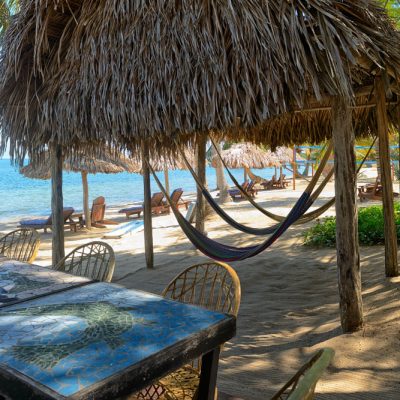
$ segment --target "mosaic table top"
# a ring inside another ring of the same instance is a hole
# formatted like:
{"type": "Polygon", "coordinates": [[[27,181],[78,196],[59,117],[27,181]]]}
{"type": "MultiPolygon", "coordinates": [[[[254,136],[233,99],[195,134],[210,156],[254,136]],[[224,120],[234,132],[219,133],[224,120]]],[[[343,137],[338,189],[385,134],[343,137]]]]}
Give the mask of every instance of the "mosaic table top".
{"type": "MultiPolygon", "coordinates": [[[[87,394],[94,385],[98,388],[102,381],[107,380],[134,365],[138,366],[141,362],[166,350],[170,351],[172,346],[205,331],[215,335],[216,327],[229,322],[231,327],[234,317],[177,302],[166,300],[161,297],[143,292],[125,289],[117,285],[102,283],[88,285],[0,309],[0,376],[3,365],[19,372],[54,392],[54,398],[79,398],[81,391],[87,394]]],[[[234,327],[229,337],[225,337],[225,341],[234,335],[234,327]]],[[[135,369],[135,374],[140,373],[140,369],[135,369]]]]}
{"type": "Polygon", "coordinates": [[[6,259],[8,260],[0,260],[0,308],[12,304],[36,297],[52,293],[72,287],[91,282],[87,278],[75,276],[43,267],[22,262],[6,259]]]}

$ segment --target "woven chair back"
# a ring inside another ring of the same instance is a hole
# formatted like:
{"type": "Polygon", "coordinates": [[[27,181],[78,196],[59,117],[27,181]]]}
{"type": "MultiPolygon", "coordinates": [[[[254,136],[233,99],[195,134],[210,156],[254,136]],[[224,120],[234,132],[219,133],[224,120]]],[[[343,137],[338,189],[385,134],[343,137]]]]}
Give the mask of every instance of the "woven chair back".
{"type": "Polygon", "coordinates": [[[176,277],[170,283],[163,292],[164,297],[185,303],[201,306],[213,311],[217,311],[231,314],[236,316],[239,310],[241,294],[239,278],[233,268],[224,263],[216,262],[211,262],[194,265],[186,269],[176,277]]]}
{"type": "Polygon", "coordinates": [[[99,281],[111,282],[115,265],[115,256],[112,247],[106,243],[98,241],[94,241],[76,248],[59,262],[54,269],[75,275],[82,276],[99,281]]]}
{"type": "Polygon", "coordinates": [[[12,259],[31,263],[36,259],[40,244],[40,235],[36,230],[27,228],[22,228],[11,232],[0,238],[0,254],[12,259]]]}

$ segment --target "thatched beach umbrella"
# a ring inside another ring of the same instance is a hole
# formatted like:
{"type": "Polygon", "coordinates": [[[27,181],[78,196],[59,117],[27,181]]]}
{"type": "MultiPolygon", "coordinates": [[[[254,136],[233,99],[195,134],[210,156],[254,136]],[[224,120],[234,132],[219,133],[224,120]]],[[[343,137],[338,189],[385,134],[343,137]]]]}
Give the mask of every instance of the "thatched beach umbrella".
{"type": "MultiPolygon", "coordinates": [[[[68,157],[63,160],[63,170],[69,172],[76,172],[81,174],[83,191],[83,208],[86,226],[89,230],[91,227],[91,223],[89,203],[89,192],[87,174],[95,174],[99,173],[112,174],[124,172],[136,172],[137,166],[133,161],[121,156],[115,158],[110,154],[103,152],[102,156],[97,158],[89,157],[82,154],[78,157],[68,157]]],[[[45,153],[40,164],[30,163],[20,169],[20,173],[29,178],[46,180],[51,178],[51,162],[49,154],[45,153]]]]}
{"type": "MultiPolygon", "coordinates": [[[[258,146],[251,143],[243,142],[241,143],[235,143],[221,152],[221,156],[228,168],[238,169],[239,168],[244,168],[244,180],[247,180],[247,169],[253,168],[260,169],[279,166],[279,162],[271,151],[265,150],[258,146]]],[[[212,160],[212,166],[216,169],[216,156],[212,160]]]]}
{"type": "MultiPolygon", "coordinates": [[[[141,2],[72,0],[27,0],[21,3],[21,12],[13,19],[2,43],[0,75],[0,104],[1,152],[9,142],[11,157],[19,163],[27,153],[34,158],[50,145],[53,155],[54,245],[62,240],[61,225],[62,197],[57,185],[60,178],[62,156],[83,147],[91,154],[95,154],[99,143],[141,149],[146,158],[150,152],[159,153],[162,146],[172,151],[176,145],[198,137],[201,142],[212,128],[235,140],[247,138],[273,146],[312,143],[334,137],[336,160],[336,182],[339,280],[342,321],[345,330],[358,329],[362,323],[362,315],[354,191],[355,186],[352,148],[354,136],[377,131],[387,136],[387,124],[398,121],[391,103],[397,103],[397,97],[385,98],[398,84],[396,71],[400,69],[400,38],[382,7],[372,0],[249,1],[231,2],[150,0],[141,2]]],[[[389,191],[384,196],[392,220],[389,191]]],[[[394,271],[397,266],[393,253],[388,263],[394,271]]],[[[395,237],[393,222],[388,237],[395,237]]]]}
{"type": "MultiPolygon", "coordinates": [[[[187,168],[185,163],[180,153],[173,156],[165,152],[164,154],[160,155],[152,155],[149,160],[150,165],[152,166],[153,170],[158,172],[163,171],[164,175],[165,183],[165,188],[168,194],[170,192],[169,177],[169,170],[186,170],[187,168]]],[[[143,174],[144,173],[143,164],[141,158],[136,154],[132,154],[132,172],[143,174]]],[[[195,157],[194,150],[186,146],[183,150],[185,156],[190,165],[195,165],[195,157]]]]}

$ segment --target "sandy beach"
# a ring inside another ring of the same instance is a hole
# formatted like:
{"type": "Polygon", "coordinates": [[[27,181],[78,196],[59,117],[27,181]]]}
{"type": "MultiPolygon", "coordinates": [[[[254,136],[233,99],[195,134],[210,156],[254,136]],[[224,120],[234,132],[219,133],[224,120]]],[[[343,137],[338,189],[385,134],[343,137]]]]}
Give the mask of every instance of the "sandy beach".
{"type": "MultiPolygon", "coordinates": [[[[302,236],[305,229],[316,222],[293,227],[269,249],[257,257],[232,264],[241,279],[242,298],[236,337],[228,343],[221,355],[218,383],[220,390],[245,399],[261,400],[270,397],[314,351],[323,347],[332,347],[336,353],[335,359],[317,387],[317,399],[398,399],[400,395],[400,278],[387,279],[384,275],[384,246],[361,247],[361,256],[365,326],[362,331],[349,335],[341,334],[339,315],[335,249],[321,249],[309,248],[302,245],[302,236]]],[[[138,288],[159,294],[173,277],[187,266],[207,260],[185,237],[172,214],[153,218],[155,254],[155,267],[152,271],[145,268],[143,232],[128,234],[124,238],[104,240],[114,248],[116,255],[116,266],[113,281],[128,288],[138,288]]],[[[260,192],[256,200],[272,211],[286,215],[306,184],[298,182],[296,190],[289,189],[260,192]]],[[[263,240],[234,231],[214,214],[205,222],[209,237],[240,246],[257,243],[263,240]]],[[[257,227],[273,224],[245,201],[227,203],[223,208],[239,221],[257,227]]],[[[89,240],[100,240],[105,232],[116,227],[110,225],[109,229],[94,229],[90,231],[66,232],[66,252],[89,240]]],[[[36,264],[51,265],[51,234],[41,234],[42,242],[36,264]]],[[[114,208],[107,208],[106,217],[122,223],[127,220],[114,208]]],[[[333,195],[334,189],[331,182],[315,205],[320,205],[333,195]]],[[[0,231],[4,233],[16,228],[16,219],[0,225],[0,231]]],[[[334,215],[333,207],[324,215],[334,215]]]]}

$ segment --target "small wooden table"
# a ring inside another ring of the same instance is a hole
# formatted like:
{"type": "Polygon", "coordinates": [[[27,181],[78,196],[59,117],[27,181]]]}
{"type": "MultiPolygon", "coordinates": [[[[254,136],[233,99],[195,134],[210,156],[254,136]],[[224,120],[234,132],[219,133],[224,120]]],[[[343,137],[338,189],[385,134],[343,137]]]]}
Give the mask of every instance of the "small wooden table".
{"type": "Polygon", "coordinates": [[[0,392],[4,395],[17,399],[31,398],[34,394],[35,399],[112,399],[118,396],[138,391],[168,373],[178,368],[193,359],[203,355],[199,399],[212,400],[214,396],[220,346],[235,335],[236,317],[165,299],[145,292],[124,289],[116,284],[94,283],[7,307],[0,309],[0,392]]]}

